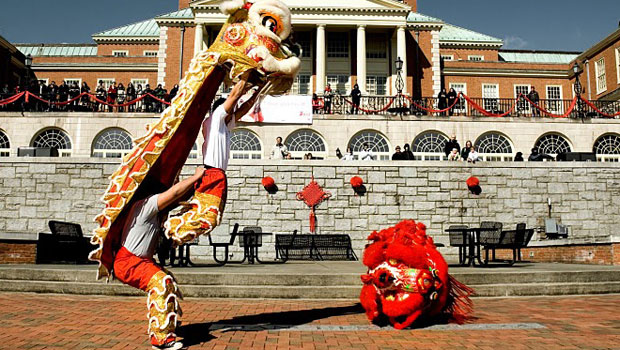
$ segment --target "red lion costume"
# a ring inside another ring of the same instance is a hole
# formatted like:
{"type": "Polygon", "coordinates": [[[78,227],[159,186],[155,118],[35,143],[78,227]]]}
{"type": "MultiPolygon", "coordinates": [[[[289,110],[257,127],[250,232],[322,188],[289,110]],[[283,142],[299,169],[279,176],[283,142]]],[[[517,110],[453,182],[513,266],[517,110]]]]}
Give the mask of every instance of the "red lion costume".
{"type": "Polygon", "coordinates": [[[394,227],[378,232],[373,232],[367,239],[373,242],[366,246],[363,257],[363,262],[368,268],[368,273],[361,276],[364,285],[361,292],[360,299],[370,321],[379,322],[385,318],[397,329],[403,329],[410,326],[417,320],[443,316],[458,323],[464,322],[472,310],[472,304],[469,298],[473,290],[459,282],[448,274],[448,264],[437,250],[432,238],[426,235],[426,228],[424,224],[409,220],[400,223],[394,227]]]}

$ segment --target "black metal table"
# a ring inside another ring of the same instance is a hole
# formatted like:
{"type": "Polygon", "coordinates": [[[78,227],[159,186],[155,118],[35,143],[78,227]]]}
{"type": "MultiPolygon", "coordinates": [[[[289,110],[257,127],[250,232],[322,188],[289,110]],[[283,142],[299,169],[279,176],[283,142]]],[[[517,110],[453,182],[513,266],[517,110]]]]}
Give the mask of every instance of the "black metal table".
{"type": "Polygon", "coordinates": [[[242,263],[246,261],[250,264],[255,264],[255,261],[259,263],[263,263],[258,256],[258,249],[262,244],[262,236],[268,235],[272,235],[272,233],[266,232],[246,232],[242,231],[235,234],[240,239],[240,243],[244,250],[244,255],[243,260],[237,263],[242,263]]]}
{"type": "Polygon", "coordinates": [[[494,231],[497,229],[493,228],[470,227],[468,228],[448,229],[444,232],[462,232],[464,245],[466,249],[463,263],[460,265],[465,266],[475,266],[475,260],[477,259],[479,265],[484,265],[481,259],[480,247],[479,243],[480,239],[480,233],[483,232],[494,231]]]}

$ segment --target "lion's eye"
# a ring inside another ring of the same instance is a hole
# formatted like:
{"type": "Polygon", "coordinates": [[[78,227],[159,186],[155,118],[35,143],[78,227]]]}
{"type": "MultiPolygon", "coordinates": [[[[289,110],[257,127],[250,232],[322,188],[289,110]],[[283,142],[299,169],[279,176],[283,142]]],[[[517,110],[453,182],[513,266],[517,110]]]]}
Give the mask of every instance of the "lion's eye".
{"type": "Polygon", "coordinates": [[[265,16],[267,17],[264,17],[262,22],[263,26],[267,28],[269,30],[274,33],[277,33],[277,21],[273,18],[269,16],[265,16]]]}
{"type": "Polygon", "coordinates": [[[393,266],[395,266],[399,264],[398,260],[392,258],[388,260],[388,263],[393,266]]]}

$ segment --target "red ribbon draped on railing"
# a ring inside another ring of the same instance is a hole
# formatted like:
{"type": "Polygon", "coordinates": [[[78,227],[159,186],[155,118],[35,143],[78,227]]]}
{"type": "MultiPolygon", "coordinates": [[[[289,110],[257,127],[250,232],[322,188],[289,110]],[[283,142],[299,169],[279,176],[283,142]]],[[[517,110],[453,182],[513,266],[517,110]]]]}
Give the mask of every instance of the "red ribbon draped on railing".
{"type": "Polygon", "coordinates": [[[507,112],[500,114],[496,114],[489,112],[485,109],[480,106],[464,94],[460,94],[471,106],[485,116],[490,117],[505,117],[511,114],[514,110],[516,106],[518,99],[523,95],[519,95],[516,99],[512,106],[507,112]]]}
{"type": "Polygon", "coordinates": [[[15,95],[0,101],[0,106],[10,104],[15,102],[21,98],[27,92],[22,92],[15,95]]]}
{"type": "Polygon", "coordinates": [[[392,98],[392,100],[385,106],[381,109],[377,110],[371,110],[365,109],[356,105],[351,101],[350,101],[345,98],[344,97],[344,101],[360,110],[361,111],[365,113],[377,113],[386,111],[394,102],[396,98],[392,98]]]}
{"type": "Polygon", "coordinates": [[[25,91],[18,94],[8,98],[0,101],[0,105],[4,105],[16,102],[16,101],[25,96],[25,102],[29,102],[29,98],[32,97],[44,103],[53,105],[62,106],[70,104],[80,99],[85,96],[89,96],[93,100],[101,104],[112,107],[117,108],[122,107],[126,107],[135,104],[148,96],[152,98],[157,101],[166,105],[170,105],[170,103],[155,96],[149,93],[144,94],[137,98],[131,101],[121,104],[112,104],[105,101],[99,99],[96,95],[84,92],[73,98],[69,100],[61,102],[54,102],[46,100],[28,91],[25,91]]]}
{"type": "Polygon", "coordinates": [[[535,108],[547,115],[551,117],[558,118],[567,118],[572,113],[575,108],[578,99],[576,96],[573,100],[567,111],[567,112],[562,115],[560,115],[554,114],[539,106],[535,103],[530,100],[525,96],[522,97],[531,105],[535,108]]]}
{"type": "Polygon", "coordinates": [[[603,116],[611,118],[614,118],[620,116],[620,112],[618,112],[614,114],[608,114],[603,112],[599,109],[593,104],[589,101],[582,98],[580,99],[584,102],[598,113],[603,116]]]}
{"type": "Polygon", "coordinates": [[[412,104],[418,108],[426,111],[432,113],[443,113],[448,111],[455,107],[458,102],[460,99],[461,94],[459,94],[456,99],[454,103],[449,107],[445,109],[440,110],[430,109],[422,106],[417,103],[411,98],[410,97],[405,95],[405,96],[412,104]]]}

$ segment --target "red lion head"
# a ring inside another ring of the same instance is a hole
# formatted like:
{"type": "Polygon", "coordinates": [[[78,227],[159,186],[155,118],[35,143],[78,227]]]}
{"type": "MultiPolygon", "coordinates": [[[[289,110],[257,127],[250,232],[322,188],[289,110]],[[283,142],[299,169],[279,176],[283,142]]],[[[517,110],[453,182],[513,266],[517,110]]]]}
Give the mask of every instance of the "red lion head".
{"type": "Polygon", "coordinates": [[[368,273],[360,277],[364,283],[360,298],[362,304],[370,321],[378,321],[385,316],[396,329],[406,328],[419,319],[438,316],[443,314],[458,322],[463,322],[471,311],[471,302],[468,297],[474,291],[452,278],[448,273],[448,266],[443,257],[437,250],[432,238],[426,235],[426,228],[424,224],[409,220],[400,223],[394,227],[378,232],[373,232],[367,239],[373,243],[367,244],[362,261],[368,268],[368,273]]]}

